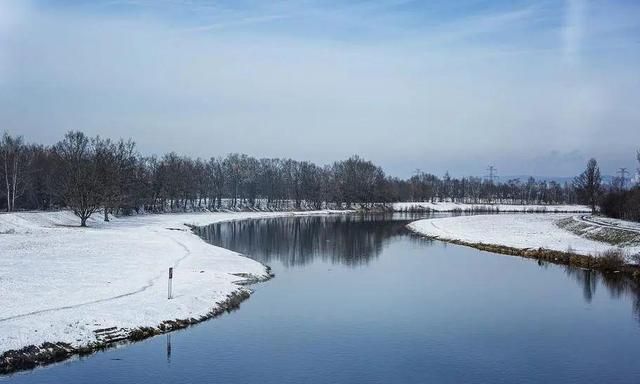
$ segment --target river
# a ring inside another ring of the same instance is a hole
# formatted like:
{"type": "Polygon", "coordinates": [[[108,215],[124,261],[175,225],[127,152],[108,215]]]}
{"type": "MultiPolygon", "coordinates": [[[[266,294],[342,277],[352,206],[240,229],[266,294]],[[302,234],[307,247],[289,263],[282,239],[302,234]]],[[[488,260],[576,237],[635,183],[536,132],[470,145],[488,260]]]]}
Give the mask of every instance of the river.
{"type": "Polygon", "coordinates": [[[199,229],[198,234],[213,244],[233,249],[271,266],[276,278],[252,287],[256,292],[236,311],[189,328],[83,358],[3,378],[0,382],[31,383],[402,383],[626,383],[640,382],[640,288],[622,278],[476,250],[471,248],[424,239],[408,232],[404,226],[415,217],[400,215],[335,215],[329,216],[264,219],[222,223],[199,229]]]}

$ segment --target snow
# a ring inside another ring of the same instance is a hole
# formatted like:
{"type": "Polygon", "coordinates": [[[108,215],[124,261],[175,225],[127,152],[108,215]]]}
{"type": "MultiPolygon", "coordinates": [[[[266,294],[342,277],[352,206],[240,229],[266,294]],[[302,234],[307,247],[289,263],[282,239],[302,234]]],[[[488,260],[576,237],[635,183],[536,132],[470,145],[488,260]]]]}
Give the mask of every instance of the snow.
{"type": "Polygon", "coordinates": [[[630,221],[611,218],[599,216],[576,216],[575,219],[584,223],[601,227],[610,228],[614,228],[626,231],[638,233],[640,234],[640,223],[630,221]]]}
{"type": "MultiPolygon", "coordinates": [[[[455,240],[470,243],[478,243],[498,245],[522,249],[533,249],[542,248],[559,251],[566,251],[570,249],[576,254],[597,256],[607,250],[615,247],[609,244],[585,238],[556,226],[556,221],[573,216],[565,214],[497,214],[490,215],[463,216],[420,220],[409,224],[409,229],[426,236],[446,240],[455,240]]],[[[636,254],[640,251],[640,247],[625,247],[626,254],[636,254]]]]}
{"type": "MultiPolygon", "coordinates": [[[[68,211],[0,214],[0,352],[48,342],[65,342],[77,347],[97,341],[94,330],[112,327],[133,329],[144,326],[154,327],[166,320],[196,318],[206,314],[229,295],[242,288],[236,283],[244,279],[233,274],[248,274],[258,278],[267,277],[266,266],[232,251],[210,245],[192,233],[186,224],[203,225],[224,221],[291,215],[295,213],[206,213],[145,215],[115,219],[106,224],[98,214],[91,218],[87,228],[80,228],[78,218],[68,211]],[[167,300],[168,267],[174,267],[174,299],[167,300]]],[[[294,214],[332,213],[327,210],[294,214]]]]}
{"type": "Polygon", "coordinates": [[[589,207],[581,205],[555,205],[517,204],[472,204],[449,202],[399,202],[393,204],[393,211],[420,210],[426,210],[440,212],[463,211],[480,211],[487,212],[491,211],[508,212],[545,212],[549,213],[560,212],[569,212],[573,213],[588,212],[592,212],[589,207]]]}

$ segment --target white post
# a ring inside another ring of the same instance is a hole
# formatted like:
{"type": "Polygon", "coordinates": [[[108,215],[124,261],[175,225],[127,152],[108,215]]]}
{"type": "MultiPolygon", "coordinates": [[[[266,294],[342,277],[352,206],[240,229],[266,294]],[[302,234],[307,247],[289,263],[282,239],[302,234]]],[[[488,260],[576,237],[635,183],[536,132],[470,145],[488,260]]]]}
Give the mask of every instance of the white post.
{"type": "Polygon", "coordinates": [[[171,266],[169,269],[168,288],[168,299],[172,299],[172,283],[173,273],[173,269],[171,266]]]}

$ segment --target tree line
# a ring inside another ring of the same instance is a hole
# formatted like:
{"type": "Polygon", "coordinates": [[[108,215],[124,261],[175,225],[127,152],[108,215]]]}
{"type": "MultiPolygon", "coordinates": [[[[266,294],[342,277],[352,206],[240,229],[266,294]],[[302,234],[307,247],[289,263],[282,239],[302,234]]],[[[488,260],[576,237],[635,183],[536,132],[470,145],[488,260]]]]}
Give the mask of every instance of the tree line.
{"type": "MultiPolygon", "coordinates": [[[[611,184],[603,184],[601,174],[596,159],[591,158],[588,162],[584,172],[575,178],[573,184],[579,201],[590,206],[593,214],[599,209],[602,214],[610,217],[628,220],[640,221],[640,184],[637,183],[629,188],[627,186],[626,180],[622,177],[615,178],[611,184]]],[[[640,150],[636,155],[639,166],[637,171],[640,175],[640,150]]]]}
{"type": "Polygon", "coordinates": [[[446,174],[442,177],[419,171],[407,180],[389,176],[380,167],[358,156],[321,166],[311,162],[276,158],[258,158],[236,153],[203,159],[179,155],[173,152],[159,156],[143,156],[136,150],[136,143],[130,140],[89,137],[78,130],[67,133],[58,143],[48,146],[24,142],[24,138],[4,134],[0,143],[0,175],[5,184],[0,193],[0,209],[7,211],[26,210],[71,209],[80,218],[82,226],[95,212],[101,212],[107,221],[110,214],[130,214],[136,212],[156,212],[202,210],[242,210],[249,209],[272,210],[339,208],[366,208],[398,201],[450,201],[468,203],[558,204],[586,201],[574,184],[540,181],[530,178],[523,182],[517,179],[500,182],[474,177],[453,178],[446,174]]]}
{"type": "MultiPolygon", "coordinates": [[[[591,196],[590,200],[593,205],[598,205],[602,214],[610,217],[627,220],[640,221],[640,182],[628,188],[623,172],[621,177],[615,178],[610,185],[601,186],[599,172],[596,165],[596,171],[590,171],[589,166],[583,175],[587,175],[591,174],[596,181],[595,186],[588,189],[591,196]]],[[[636,154],[638,165],[637,173],[640,175],[640,149],[636,154]]],[[[585,176],[581,176],[583,180],[588,180],[585,176]]]]}

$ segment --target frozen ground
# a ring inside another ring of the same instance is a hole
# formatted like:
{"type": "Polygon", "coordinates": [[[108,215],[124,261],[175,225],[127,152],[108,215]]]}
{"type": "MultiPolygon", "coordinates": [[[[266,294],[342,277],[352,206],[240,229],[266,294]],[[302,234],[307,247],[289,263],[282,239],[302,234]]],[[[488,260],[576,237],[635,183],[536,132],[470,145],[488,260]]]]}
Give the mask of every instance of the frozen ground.
{"type": "MultiPolygon", "coordinates": [[[[77,347],[97,341],[94,330],[112,327],[131,329],[145,326],[154,327],[166,320],[196,318],[206,314],[230,294],[241,288],[235,282],[243,279],[233,274],[248,274],[258,278],[267,277],[266,266],[229,250],[209,245],[192,233],[185,224],[204,225],[222,221],[290,215],[295,213],[207,213],[148,215],[117,219],[105,224],[97,214],[90,220],[88,229],[78,227],[79,221],[71,212],[64,212],[0,214],[0,354],[8,350],[49,342],[65,342],[77,347]],[[174,299],[167,301],[167,276],[169,267],[174,267],[174,299]]],[[[321,212],[305,212],[296,214],[312,214],[321,212]]]]}
{"type": "Polygon", "coordinates": [[[591,212],[590,208],[582,205],[543,205],[527,204],[523,205],[519,204],[469,204],[449,202],[400,202],[398,203],[393,203],[393,207],[394,211],[416,211],[420,210],[441,212],[462,211],[470,211],[489,212],[493,211],[500,212],[545,212],[552,213],[556,212],[585,213],[591,212]]]}
{"type": "MultiPolygon", "coordinates": [[[[470,243],[478,243],[498,245],[522,249],[533,249],[542,248],[560,251],[571,251],[578,254],[597,256],[609,249],[617,247],[608,243],[587,238],[570,231],[560,228],[557,223],[563,220],[572,219],[572,215],[564,214],[501,214],[499,215],[486,215],[464,216],[421,220],[409,224],[410,229],[426,236],[447,240],[455,240],[470,243]]],[[[627,255],[640,253],[640,246],[623,247],[627,255]]]]}

